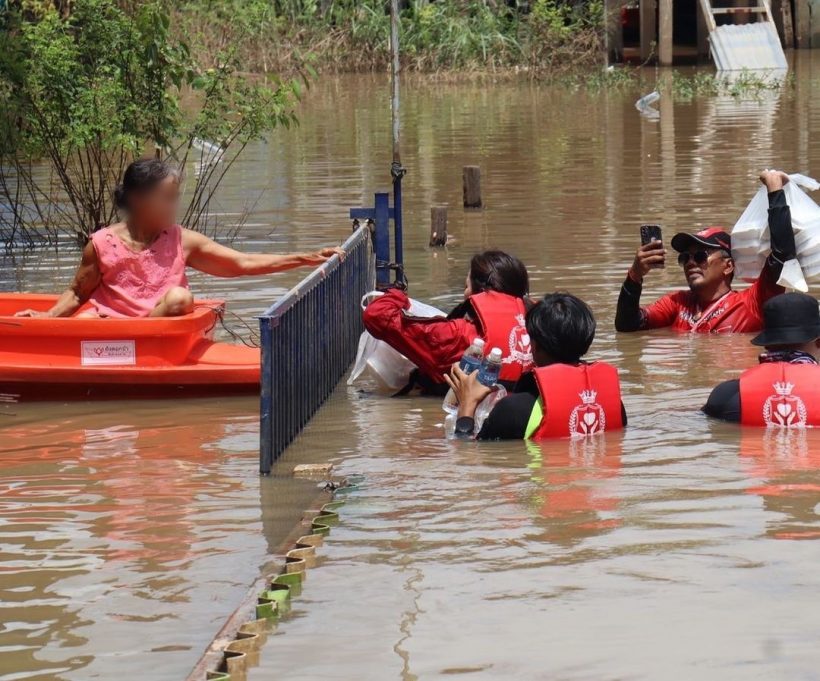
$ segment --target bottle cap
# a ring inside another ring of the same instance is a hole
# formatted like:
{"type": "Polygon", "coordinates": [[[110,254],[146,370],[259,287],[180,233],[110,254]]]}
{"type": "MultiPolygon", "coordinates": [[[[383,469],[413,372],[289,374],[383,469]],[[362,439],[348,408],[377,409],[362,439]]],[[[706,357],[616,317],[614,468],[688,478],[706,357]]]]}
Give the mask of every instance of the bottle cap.
{"type": "Polygon", "coordinates": [[[483,349],[485,345],[485,341],[481,338],[476,337],[478,338],[473,339],[472,344],[473,345],[483,349]]]}
{"type": "Polygon", "coordinates": [[[489,357],[491,360],[498,361],[502,360],[502,350],[496,347],[491,350],[489,357]]]}

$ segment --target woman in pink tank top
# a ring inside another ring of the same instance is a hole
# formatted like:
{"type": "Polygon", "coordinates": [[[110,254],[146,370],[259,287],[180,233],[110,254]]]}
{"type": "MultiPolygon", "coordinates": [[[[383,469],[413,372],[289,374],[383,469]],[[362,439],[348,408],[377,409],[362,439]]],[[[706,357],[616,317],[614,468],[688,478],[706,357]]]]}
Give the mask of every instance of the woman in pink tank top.
{"type": "Polygon", "coordinates": [[[344,256],[340,248],[326,248],[314,253],[280,255],[243,253],[223,246],[198,233],[175,224],[180,192],[180,174],[169,165],[156,159],[141,159],[129,165],[115,194],[118,208],[126,214],[127,220],[96,231],[83,251],[81,262],[73,282],[49,311],[22,310],[16,316],[37,317],[66,317],[74,315],[87,302],[93,307],[82,315],[127,318],[157,316],[180,316],[191,312],[195,306],[186,275],[186,266],[220,277],[267,274],[305,266],[319,265],[334,255],[344,256]]]}

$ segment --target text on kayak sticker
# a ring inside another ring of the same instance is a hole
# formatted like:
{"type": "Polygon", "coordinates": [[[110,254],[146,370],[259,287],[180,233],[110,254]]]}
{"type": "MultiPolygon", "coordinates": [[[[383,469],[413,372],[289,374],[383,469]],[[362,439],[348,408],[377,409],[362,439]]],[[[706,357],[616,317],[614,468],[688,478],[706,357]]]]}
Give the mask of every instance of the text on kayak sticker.
{"type": "Polygon", "coordinates": [[[82,366],[129,365],[136,365],[136,358],[135,341],[131,340],[119,341],[81,341],[81,362],[82,366]]]}

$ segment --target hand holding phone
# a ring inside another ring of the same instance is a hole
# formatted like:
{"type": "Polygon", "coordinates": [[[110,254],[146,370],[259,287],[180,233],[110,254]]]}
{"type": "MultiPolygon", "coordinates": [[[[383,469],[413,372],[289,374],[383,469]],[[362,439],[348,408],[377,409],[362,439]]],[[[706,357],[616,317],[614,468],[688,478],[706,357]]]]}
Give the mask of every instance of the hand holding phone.
{"type": "Polygon", "coordinates": [[[634,262],[632,268],[635,278],[641,280],[651,269],[663,269],[665,266],[665,251],[662,240],[662,230],[660,225],[656,224],[644,224],[640,226],[641,240],[641,247],[638,251],[634,262]]]}

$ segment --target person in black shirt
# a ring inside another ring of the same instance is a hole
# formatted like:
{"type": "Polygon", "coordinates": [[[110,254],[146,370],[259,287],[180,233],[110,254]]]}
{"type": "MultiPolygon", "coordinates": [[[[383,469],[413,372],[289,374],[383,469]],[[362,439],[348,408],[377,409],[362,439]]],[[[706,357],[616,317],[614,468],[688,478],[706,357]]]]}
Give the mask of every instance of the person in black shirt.
{"type": "MultiPolygon", "coordinates": [[[[529,310],[526,319],[526,328],[531,340],[534,364],[539,367],[563,364],[575,367],[584,364],[582,358],[587,352],[594,338],[596,322],[590,308],[578,298],[566,293],[549,294],[529,310]]],[[[536,431],[543,418],[544,408],[534,372],[529,372],[520,379],[512,393],[500,401],[490,413],[476,437],[481,440],[522,439],[531,437],[536,431]]],[[[477,381],[478,372],[467,375],[455,364],[446,379],[460,402],[455,434],[460,437],[471,437],[476,427],[474,416],[478,406],[492,391],[477,381]]],[[[623,405],[619,404],[622,425],[626,425],[626,415],[623,405]]]]}
{"type": "Polygon", "coordinates": [[[759,357],[759,366],[745,373],[742,378],[723,382],[714,388],[702,410],[708,416],[726,421],[754,425],[820,425],[815,422],[817,410],[816,405],[820,391],[820,370],[816,356],[820,351],[820,309],[814,297],[800,293],[786,293],[772,299],[763,306],[764,330],[750,342],[766,349],[759,357]],[[776,408],[781,405],[781,416],[791,414],[791,407],[799,396],[804,412],[803,424],[780,423],[776,408]],[[767,413],[765,406],[767,401],[770,406],[767,413]],[[780,372],[773,366],[780,365],[780,372]]]}

